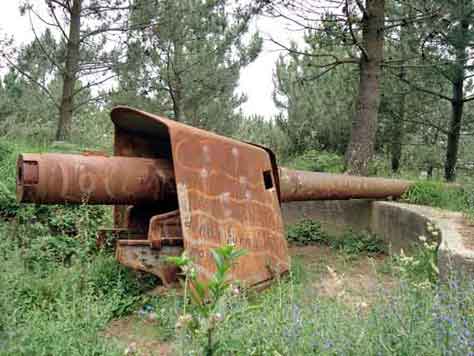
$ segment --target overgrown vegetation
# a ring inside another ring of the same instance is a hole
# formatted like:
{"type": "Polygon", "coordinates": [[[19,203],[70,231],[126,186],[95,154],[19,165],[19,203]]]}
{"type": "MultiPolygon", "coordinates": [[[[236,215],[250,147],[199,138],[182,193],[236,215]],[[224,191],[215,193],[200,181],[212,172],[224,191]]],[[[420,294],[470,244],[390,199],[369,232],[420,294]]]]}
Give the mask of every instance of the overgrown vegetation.
{"type": "Polygon", "coordinates": [[[304,219],[294,224],[287,225],[287,239],[290,243],[300,245],[307,245],[317,243],[330,246],[348,255],[357,256],[363,254],[372,255],[387,252],[387,248],[382,240],[375,235],[368,232],[356,232],[349,230],[338,236],[333,236],[324,231],[319,222],[311,219],[304,219]]]}
{"type": "Polygon", "coordinates": [[[427,205],[448,210],[463,212],[468,223],[474,223],[474,186],[470,183],[466,183],[462,186],[458,185],[446,185],[440,182],[432,181],[418,181],[409,188],[402,198],[406,202],[414,204],[427,205]]]}
{"type": "Polygon", "coordinates": [[[327,233],[317,221],[305,220],[288,227],[287,238],[292,245],[321,245],[324,252],[337,251],[346,265],[386,259],[377,278],[391,277],[395,282],[387,286],[382,281],[364,307],[340,298],[345,290],[329,296],[314,286],[329,273],[337,285],[339,273],[326,262],[294,260],[290,275],[259,295],[230,287],[226,276],[236,252],[219,248],[214,256],[219,271],[210,283],[201,285],[194,279],[190,260],[177,260],[194,286],[194,304],[176,293],[153,298],[143,293],[155,285],[155,279],[136,274],[118,264],[110,252],[96,249],[95,232],[99,226],[111,224],[108,207],[18,205],[15,200],[15,161],[19,152],[76,152],[82,149],[111,150],[114,130],[109,119],[110,108],[118,104],[130,105],[192,125],[272,148],[281,164],[296,169],[335,173],[346,171],[367,175],[392,176],[420,180],[403,196],[403,201],[463,212],[469,222],[474,224],[474,190],[472,175],[474,164],[472,65],[474,10],[472,0],[358,1],[304,1],[138,0],[50,0],[41,2],[22,0],[21,13],[43,21],[29,43],[21,44],[2,34],[0,43],[0,259],[0,355],[123,355],[123,346],[102,336],[111,319],[152,314],[160,341],[173,343],[175,353],[229,355],[471,355],[474,348],[474,282],[453,277],[448,286],[438,283],[437,244],[424,236],[412,253],[386,257],[386,247],[378,237],[366,232],[348,231],[336,238],[327,233]],[[261,14],[286,20],[304,36],[291,45],[280,44],[283,51],[273,67],[273,101],[279,112],[270,118],[241,111],[247,96],[238,89],[243,67],[257,60],[262,47],[262,35],[252,30],[254,16],[261,14]],[[462,187],[441,185],[442,179],[461,182],[462,187]]]}
{"type": "MultiPolygon", "coordinates": [[[[154,325],[161,341],[171,342],[175,353],[202,354],[203,345],[209,345],[206,326],[200,313],[199,305],[183,303],[182,296],[171,293],[167,296],[155,297],[145,296],[144,291],[154,286],[155,281],[136,274],[118,264],[109,252],[96,250],[94,233],[98,226],[110,223],[110,210],[101,207],[73,206],[18,206],[14,201],[15,156],[20,150],[41,152],[42,147],[31,147],[3,142],[0,163],[4,193],[1,204],[3,221],[0,225],[0,252],[2,260],[0,275],[0,315],[1,355],[123,355],[123,345],[102,336],[110,320],[150,309],[156,315],[154,325]],[[191,322],[199,331],[191,338],[175,327],[185,323],[188,314],[194,315],[191,322]]],[[[474,289],[472,282],[453,279],[449,289],[437,284],[436,247],[426,240],[426,245],[410,254],[386,259],[383,276],[388,274],[401,282],[398,287],[387,290],[381,285],[367,307],[354,306],[309,288],[321,275],[309,273],[306,265],[294,258],[291,274],[260,294],[249,294],[244,290],[229,287],[218,295],[216,307],[207,313],[218,326],[212,329],[211,346],[214,354],[256,355],[301,354],[427,354],[431,355],[466,354],[474,344],[472,334],[474,301],[472,297],[474,289]]],[[[288,227],[288,238],[291,243],[306,245],[315,243],[335,249],[350,257],[347,261],[357,261],[385,251],[385,246],[376,237],[366,233],[346,232],[338,240],[325,233],[318,221],[304,220],[288,227]]],[[[418,202],[442,205],[444,199],[431,199],[436,193],[418,194],[418,202]]],[[[220,280],[227,286],[224,272],[220,280]]],[[[321,266],[318,273],[324,273],[326,266],[321,266]]]]}
{"type": "Polygon", "coordinates": [[[296,156],[288,161],[287,164],[289,167],[300,170],[313,171],[317,172],[340,173],[344,171],[344,165],[343,158],[339,155],[335,153],[325,152],[312,149],[307,151],[302,154],[296,156]]]}
{"type": "MultiPolygon", "coordinates": [[[[316,276],[306,274],[304,266],[295,260],[290,279],[282,280],[268,290],[260,294],[250,296],[244,293],[228,295],[222,305],[222,309],[226,316],[215,330],[216,354],[249,355],[283,355],[287,354],[302,355],[308,354],[329,355],[339,354],[390,355],[396,354],[421,355],[469,354],[474,344],[474,337],[471,332],[474,325],[474,318],[471,312],[474,305],[472,294],[474,287],[472,281],[451,281],[450,286],[433,284],[425,278],[423,257],[415,253],[408,268],[406,261],[392,261],[391,271],[402,281],[397,287],[388,290],[381,284],[369,304],[365,306],[346,304],[335,298],[320,294],[310,287],[316,276]]],[[[176,350],[183,354],[199,354],[200,343],[205,343],[205,337],[200,340],[182,344],[176,350]]]]}
{"type": "Polygon", "coordinates": [[[100,337],[100,333],[111,319],[128,314],[144,301],[143,292],[155,282],[148,277],[139,277],[116,262],[114,256],[96,250],[95,233],[98,227],[110,223],[110,210],[103,207],[18,205],[15,201],[15,160],[19,150],[40,151],[40,147],[29,147],[1,142],[0,147],[0,164],[2,193],[0,203],[1,218],[0,227],[0,251],[2,262],[0,266],[0,328],[1,342],[0,355],[103,355],[122,354],[120,350],[100,337]]]}

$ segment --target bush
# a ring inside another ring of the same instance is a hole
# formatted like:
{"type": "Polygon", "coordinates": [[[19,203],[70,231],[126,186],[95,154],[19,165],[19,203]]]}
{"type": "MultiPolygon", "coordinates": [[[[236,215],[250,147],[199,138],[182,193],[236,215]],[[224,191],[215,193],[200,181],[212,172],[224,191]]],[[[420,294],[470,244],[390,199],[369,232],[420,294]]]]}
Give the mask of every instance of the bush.
{"type": "Polygon", "coordinates": [[[466,203],[466,198],[461,187],[443,184],[442,182],[426,181],[419,181],[412,185],[402,197],[406,202],[414,204],[427,205],[450,210],[459,211],[465,207],[466,203]]]}
{"type": "Polygon", "coordinates": [[[366,254],[370,256],[376,255],[382,253],[386,253],[387,251],[386,243],[380,238],[374,234],[365,231],[359,232],[354,232],[349,230],[340,237],[335,238],[331,240],[331,246],[338,249],[344,253],[351,255],[355,255],[366,254]]]}
{"type": "MultiPolygon", "coordinates": [[[[232,304],[232,317],[225,318],[216,332],[216,339],[220,340],[215,354],[222,355],[439,355],[468,355],[474,344],[473,326],[474,286],[472,282],[458,283],[455,288],[448,289],[443,287],[429,288],[402,283],[399,287],[389,292],[381,288],[367,309],[362,310],[321,295],[306,294],[308,290],[307,280],[300,284],[291,280],[278,283],[252,300],[242,298],[232,304]]],[[[186,343],[184,355],[200,354],[199,345],[186,343]]]]}
{"type": "Polygon", "coordinates": [[[323,231],[319,222],[309,219],[305,219],[300,221],[295,224],[288,225],[286,233],[288,242],[296,244],[306,245],[314,243],[328,243],[329,236],[323,231]]]}
{"type": "Polygon", "coordinates": [[[386,244],[377,236],[368,232],[354,232],[350,230],[339,236],[332,236],[323,231],[321,224],[317,221],[309,219],[304,219],[295,224],[287,225],[287,240],[291,243],[301,245],[308,245],[317,243],[331,246],[349,255],[358,255],[363,254],[374,255],[386,252],[386,244]]]}
{"type": "Polygon", "coordinates": [[[343,172],[344,168],[344,162],[342,157],[334,153],[328,152],[323,152],[313,149],[305,152],[301,155],[294,158],[288,163],[288,166],[294,169],[310,171],[322,172],[337,173],[343,172]]]}

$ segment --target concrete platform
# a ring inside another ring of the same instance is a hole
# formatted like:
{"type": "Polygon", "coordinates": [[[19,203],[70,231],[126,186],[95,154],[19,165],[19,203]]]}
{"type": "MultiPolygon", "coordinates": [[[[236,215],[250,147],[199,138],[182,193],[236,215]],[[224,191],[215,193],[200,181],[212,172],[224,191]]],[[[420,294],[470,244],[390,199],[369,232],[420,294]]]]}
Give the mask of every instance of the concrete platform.
{"type": "Polygon", "coordinates": [[[391,252],[396,253],[402,249],[408,252],[415,246],[421,243],[420,236],[424,236],[431,240],[437,241],[439,245],[438,252],[438,267],[440,271],[440,278],[445,281],[452,272],[470,278],[474,277],[474,226],[467,225],[462,214],[429,207],[392,202],[361,200],[346,200],[342,201],[317,201],[284,203],[281,207],[285,223],[293,223],[305,218],[314,219],[320,221],[323,228],[330,233],[337,235],[349,230],[372,232],[385,240],[389,244],[391,252]]]}

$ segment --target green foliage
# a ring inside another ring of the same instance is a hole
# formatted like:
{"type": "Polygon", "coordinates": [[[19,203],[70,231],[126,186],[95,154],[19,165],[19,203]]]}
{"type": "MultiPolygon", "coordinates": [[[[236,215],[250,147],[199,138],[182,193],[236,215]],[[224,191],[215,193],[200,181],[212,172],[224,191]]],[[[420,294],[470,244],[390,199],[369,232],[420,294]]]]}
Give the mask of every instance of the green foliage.
{"type": "Polygon", "coordinates": [[[343,157],[335,153],[328,152],[324,152],[313,149],[305,151],[303,154],[297,156],[288,162],[288,166],[295,169],[302,170],[320,172],[339,173],[343,172],[344,168],[344,164],[343,157]]]}
{"type": "Polygon", "coordinates": [[[79,355],[88,354],[94,355],[114,353],[114,348],[99,337],[99,332],[112,317],[121,315],[126,311],[122,306],[138,293],[132,294],[133,286],[126,289],[118,288],[130,284],[130,277],[124,277],[127,272],[115,262],[112,257],[98,256],[91,262],[73,263],[68,267],[49,261],[55,268],[49,268],[43,261],[43,266],[48,271],[33,271],[25,265],[23,254],[25,250],[17,248],[10,238],[11,231],[3,229],[1,236],[1,248],[3,252],[3,261],[0,270],[0,332],[3,344],[1,355],[44,355],[67,354],[79,355]],[[107,270],[107,285],[103,284],[107,270]],[[106,269],[112,264],[113,268],[106,269]]]}
{"type": "Polygon", "coordinates": [[[386,245],[380,238],[375,235],[365,231],[359,232],[347,231],[340,236],[332,236],[326,233],[322,228],[320,222],[310,219],[304,219],[296,223],[288,225],[286,235],[289,242],[294,244],[307,245],[318,243],[331,246],[350,256],[357,256],[363,254],[374,255],[386,252],[386,245]]]}
{"type": "Polygon", "coordinates": [[[15,161],[19,152],[39,152],[42,148],[0,140],[0,168],[1,178],[0,213],[2,220],[0,224],[0,328],[0,355],[118,355],[116,347],[107,343],[99,334],[110,319],[128,314],[143,302],[143,292],[157,282],[149,278],[142,278],[117,263],[114,257],[97,250],[95,244],[95,233],[99,227],[110,223],[110,209],[98,206],[70,206],[18,205],[15,201],[15,161]]]}
{"type": "Polygon", "coordinates": [[[334,238],[330,240],[330,245],[333,247],[350,256],[357,256],[363,254],[371,256],[387,252],[387,247],[385,242],[379,237],[374,234],[365,231],[355,232],[349,230],[339,237],[334,238]]]}
{"type": "Polygon", "coordinates": [[[466,204],[466,198],[461,188],[456,186],[447,185],[440,182],[430,181],[418,181],[409,188],[402,198],[408,203],[433,206],[435,207],[458,211],[464,208],[466,204]]]}
{"type": "Polygon", "coordinates": [[[154,106],[156,110],[179,121],[198,127],[230,135],[239,126],[239,117],[235,109],[245,101],[245,96],[236,92],[241,68],[256,59],[262,45],[262,40],[257,33],[250,33],[249,28],[250,15],[239,6],[239,10],[232,13],[228,9],[234,5],[231,1],[162,0],[153,2],[136,0],[129,16],[130,23],[135,25],[128,40],[129,49],[127,62],[118,66],[120,86],[125,93],[117,93],[115,102],[130,104],[138,101],[149,107],[154,106]],[[142,26],[143,23],[161,24],[158,26],[142,26]]]}
{"type": "MultiPolygon", "coordinates": [[[[297,155],[311,149],[326,150],[343,154],[349,138],[357,81],[357,74],[348,66],[342,65],[331,68],[329,75],[325,64],[327,57],[319,55],[321,51],[326,52],[325,43],[323,37],[329,32],[309,31],[305,34],[305,49],[298,48],[295,44],[291,45],[294,52],[287,56],[281,55],[277,62],[275,70],[275,79],[274,99],[276,106],[282,110],[282,114],[275,119],[290,141],[290,155],[297,155]],[[306,51],[309,55],[301,54],[306,51]]],[[[346,56],[341,48],[330,47],[334,52],[334,58],[346,56]]],[[[331,26],[330,22],[324,26],[331,26]]]]}
{"type": "Polygon", "coordinates": [[[288,225],[286,231],[287,240],[291,243],[304,245],[308,245],[314,243],[328,243],[329,237],[322,229],[320,223],[314,220],[308,219],[304,219],[292,224],[288,225]]]}
{"type": "Polygon", "coordinates": [[[185,286],[184,303],[187,304],[187,296],[188,286],[190,289],[190,297],[193,302],[195,307],[195,314],[187,314],[185,308],[182,316],[178,319],[177,328],[183,328],[190,332],[193,338],[198,338],[204,335],[205,339],[203,350],[205,355],[210,356],[214,354],[219,344],[218,341],[213,340],[213,335],[219,324],[226,316],[223,304],[226,293],[231,287],[229,280],[229,274],[233,266],[238,258],[246,254],[245,250],[236,249],[231,245],[227,245],[211,250],[215,265],[216,271],[208,282],[199,281],[191,260],[187,257],[185,253],[180,257],[169,257],[169,261],[182,269],[185,275],[185,286]]]}
{"type": "MultiPolygon", "coordinates": [[[[474,285],[471,281],[459,282],[448,289],[442,286],[432,288],[424,284],[402,284],[389,292],[381,284],[380,292],[376,292],[369,306],[364,309],[329,298],[325,295],[313,294],[309,291],[312,280],[301,280],[289,279],[275,284],[269,289],[251,298],[242,297],[229,301],[232,313],[229,317],[223,319],[215,331],[215,338],[219,340],[215,353],[221,355],[304,355],[309,354],[326,355],[421,355],[468,354],[474,339],[470,332],[474,326],[474,318],[472,312],[474,305],[473,291],[474,285]]],[[[189,342],[184,344],[183,354],[200,354],[199,345],[189,342]]]]}
{"type": "Polygon", "coordinates": [[[268,120],[261,116],[255,115],[242,118],[237,129],[232,136],[237,139],[266,147],[271,149],[279,160],[286,158],[291,149],[287,135],[282,130],[275,122],[274,120],[268,120]]]}
{"type": "Polygon", "coordinates": [[[409,255],[405,255],[404,250],[401,251],[400,255],[395,255],[392,257],[394,261],[394,265],[399,271],[402,278],[413,283],[423,283],[428,282],[433,285],[438,282],[439,272],[437,265],[437,256],[438,244],[435,242],[425,242],[424,244],[415,248],[413,253],[409,255]]]}

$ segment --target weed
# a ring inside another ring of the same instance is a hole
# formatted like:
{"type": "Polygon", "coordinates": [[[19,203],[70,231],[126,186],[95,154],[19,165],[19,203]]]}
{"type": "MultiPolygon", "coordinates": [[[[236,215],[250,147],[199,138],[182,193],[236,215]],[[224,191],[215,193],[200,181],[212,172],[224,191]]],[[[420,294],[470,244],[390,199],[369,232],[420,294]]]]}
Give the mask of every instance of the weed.
{"type": "Polygon", "coordinates": [[[331,246],[350,256],[354,256],[362,254],[373,255],[386,252],[386,245],[382,239],[375,235],[365,231],[360,232],[356,232],[349,230],[340,236],[332,236],[323,231],[321,224],[317,221],[309,219],[305,219],[287,226],[287,240],[291,243],[299,245],[307,245],[317,243],[331,246]]]}
{"type": "MultiPolygon", "coordinates": [[[[226,292],[232,288],[229,279],[230,270],[237,259],[246,253],[245,250],[235,249],[232,244],[211,250],[214,261],[217,270],[209,280],[205,282],[198,280],[195,268],[190,260],[185,253],[180,257],[169,257],[169,261],[173,263],[182,269],[185,275],[184,290],[184,302],[183,313],[179,318],[176,325],[177,329],[183,329],[189,331],[194,338],[204,336],[205,340],[204,345],[204,354],[208,356],[215,354],[218,344],[213,337],[216,329],[226,316],[225,313],[224,303],[226,292]],[[194,314],[190,314],[186,312],[186,306],[188,295],[195,305],[194,314]]],[[[235,289],[235,293],[239,293],[240,289],[235,289]]]]}
{"type": "Polygon", "coordinates": [[[288,241],[295,244],[306,245],[314,243],[328,243],[329,236],[322,230],[321,225],[318,221],[313,220],[309,219],[304,219],[294,224],[288,225],[286,233],[288,241]]]}
{"type": "Polygon", "coordinates": [[[457,211],[463,210],[465,206],[465,197],[462,189],[456,186],[451,186],[441,183],[443,182],[427,181],[419,181],[412,185],[402,197],[406,202],[414,204],[427,205],[440,208],[457,211]]]}
{"type": "Polygon", "coordinates": [[[355,256],[365,254],[371,256],[387,252],[386,243],[376,235],[365,231],[357,232],[349,230],[339,237],[330,240],[330,245],[333,247],[350,256],[355,256]]]}
{"type": "Polygon", "coordinates": [[[335,153],[328,152],[324,152],[312,149],[305,152],[301,155],[294,158],[288,164],[291,168],[309,171],[323,172],[338,173],[342,172],[344,168],[343,158],[335,153]]]}
{"type": "MultiPolygon", "coordinates": [[[[398,273],[401,279],[413,284],[428,284],[433,286],[438,283],[439,271],[437,266],[438,242],[433,234],[429,236],[419,236],[420,243],[414,244],[410,255],[406,255],[403,248],[398,255],[392,255],[389,260],[390,271],[398,273]]],[[[437,231],[431,224],[428,225],[430,230],[434,228],[435,236],[437,231]]]]}

